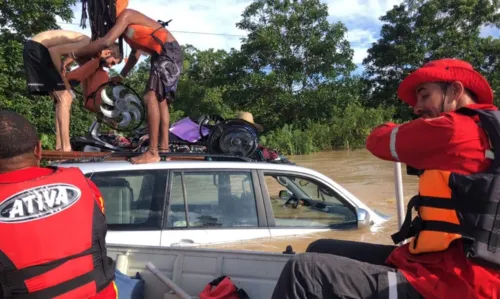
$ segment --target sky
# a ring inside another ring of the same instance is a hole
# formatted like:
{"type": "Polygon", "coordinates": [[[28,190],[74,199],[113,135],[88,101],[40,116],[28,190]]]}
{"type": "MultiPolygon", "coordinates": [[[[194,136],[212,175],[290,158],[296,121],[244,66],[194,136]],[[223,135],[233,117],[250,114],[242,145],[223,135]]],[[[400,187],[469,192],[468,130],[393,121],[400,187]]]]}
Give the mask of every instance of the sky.
{"type": "MultiPolygon", "coordinates": [[[[190,44],[199,49],[204,50],[212,48],[229,50],[233,48],[240,49],[241,39],[246,33],[235,26],[241,19],[241,15],[246,7],[253,1],[249,0],[214,0],[210,1],[202,0],[129,0],[129,8],[137,10],[156,20],[173,20],[168,27],[180,44],[190,44]]],[[[357,73],[362,71],[361,63],[367,54],[367,50],[378,38],[382,23],[379,18],[394,6],[400,4],[403,0],[322,0],[321,2],[327,4],[330,22],[342,21],[348,29],[347,38],[351,44],[351,48],[355,51],[353,60],[358,66],[357,73]]],[[[75,17],[70,25],[60,21],[59,25],[64,29],[83,32],[90,36],[90,28],[83,29],[79,27],[81,12],[81,5],[79,1],[74,9],[75,17]]],[[[482,32],[486,35],[492,34],[498,38],[498,30],[493,31],[486,27],[482,32]]],[[[122,69],[123,63],[114,68],[118,71],[122,69]]]]}

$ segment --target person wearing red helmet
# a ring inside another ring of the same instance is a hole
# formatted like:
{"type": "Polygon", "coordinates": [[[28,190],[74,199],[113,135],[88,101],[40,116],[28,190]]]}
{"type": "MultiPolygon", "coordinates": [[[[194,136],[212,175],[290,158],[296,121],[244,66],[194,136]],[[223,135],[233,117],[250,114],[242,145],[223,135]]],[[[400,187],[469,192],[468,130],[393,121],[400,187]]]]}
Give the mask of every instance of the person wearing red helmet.
{"type": "Polygon", "coordinates": [[[498,211],[500,186],[500,160],[494,160],[494,156],[500,156],[500,113],[493,103],[493,92],[487,80],[468,63],[457,59],[441,59],[427,63],[404,79],[398,90],[398,97],[410,105],[420,118],[403,124],[387,123],[376,127],[367,138],[366,147],[375,156],[384,160],[404,163],[411,169],[419,170],[419,194],[413,197],[408,206],[408,214],[399,232],[391,236],[396,244],[410,238],[410,243],[399,246],[382,245],[334,240],[319,240],[311,244],[306,253],[293,258],[285,266],[274,292],[273,298],[379,298],[500,298],[500,249],[500,239],[498,235],[500,224],[498,211]],[[411,211],[415,208],[419,215],[411,220],[411,211]]]}

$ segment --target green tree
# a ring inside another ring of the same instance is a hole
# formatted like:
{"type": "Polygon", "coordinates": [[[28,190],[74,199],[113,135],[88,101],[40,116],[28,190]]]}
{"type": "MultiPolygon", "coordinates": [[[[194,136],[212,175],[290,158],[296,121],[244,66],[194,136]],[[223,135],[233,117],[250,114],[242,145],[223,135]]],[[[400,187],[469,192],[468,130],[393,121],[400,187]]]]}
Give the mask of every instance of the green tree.
{"type": "Polygon", "coordinates": [[[468,61],[486,76],[499,92],[500,71],[498,67],[500,62],[500,45],[498,39],[480,37],[480,31],[483,26],[499,26],[500,15],[497,11],[499,7],[498,1],[478,0],[407,0],[403,3],[396,6],[380,18],[384,23],[380,33],[381,37],[368,51],[368,55],[363,62],[365,69],[368,95],[364,104],[368,106],[389,105],[396,105],[398,109],[397,117],[409,120],[411,111],[405,104],[397,100],[397,88],[402,79],[414,70],[429,61],[442,58],[456,58],[468,61]]]}
{"type": "Polygon", "coordinates": [[[346,38],[346,28],[341,22],[329,23],[327,6],[318,0],[291,1],[267,0],[256,0],[247,7],[242,15],[242,20],[236,24],[238,28],[248,31],[248,37],[242,40],[241,51],[232,51],[226,64],[225,71],[228,77],[227,82],[231,82],[231,86],[225,94],[226,98],[230,98],[234,108],[253,111],[269,129],[309,117],[322,114],[323,111],[329,111],[330,106],[311,112],[317,98],[314,92],[348,77],[355,67],[352,61],[353,52],[346,38]]]}

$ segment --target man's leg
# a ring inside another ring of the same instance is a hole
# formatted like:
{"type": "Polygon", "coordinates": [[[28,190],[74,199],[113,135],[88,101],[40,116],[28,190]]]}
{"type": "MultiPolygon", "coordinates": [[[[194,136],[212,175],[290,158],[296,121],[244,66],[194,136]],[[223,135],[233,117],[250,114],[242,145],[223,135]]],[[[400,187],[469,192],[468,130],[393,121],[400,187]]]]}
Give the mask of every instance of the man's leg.
{"type": "Polygon", "coordinates": [[[53,93],[55,98],[57,99],[56,108],[56,120],[59,125],[59,135],[61,140],[62,146],[62,151],[72,151],[70,141],[70,115],[71,111],[72,97],[68,90],[64,90],[62,91],[56,91],[53,93]]]}
{"type": "Polygon", "coordinates": [[[311,243],[306,250],[306,252],[310,252],[330,254],[341,256],[376,265],[385,265],[385,261],[396,247],[397,246],[389,245],[374,244],[361,242],[330,239],[320,239],[311,243]]]}
{"type": "Polygon", "coordinates": [[[365,299],[386,298],[406,298],[404,299],[422,298],[401,273],[390,267],[370,264],[357,261],[343,257],[328,254],[306,253],[291,258],[285,265],[279,278],[273,294],[272,299],[310,299],[333,298],[361,298],[365,299]]]}
{"type": "Polygon", "coordinates": [[[146,105],[148,126],[149,134],[149,146],[147,151],[140,155],[136,157],[130,159],[131,163],[136,164],[152,163],[160,161],[160,157],[158,153],[158,141],[160,125],[160,118],[159,105],[155,91],[150,90],[145,94],[144,100],[146,105]]]}
{"type": "Polygon", "coordinates": [[[164,100],[159,103],[160,115],[160,142],[159,151],[162,152],[169,152],[169,109],[168,105],[167,100],[164,100]]]}
{"type": "Polygon", "coordinates": [[[61,151],[62,149],[61,131],[60,130],[59,119],[58,114],[59,116],[60,110],[59,105],[57,105],[58,100],[57,99],[54,95],[55,116],[55,123],[56,141],[56,150],[61,151]]]}

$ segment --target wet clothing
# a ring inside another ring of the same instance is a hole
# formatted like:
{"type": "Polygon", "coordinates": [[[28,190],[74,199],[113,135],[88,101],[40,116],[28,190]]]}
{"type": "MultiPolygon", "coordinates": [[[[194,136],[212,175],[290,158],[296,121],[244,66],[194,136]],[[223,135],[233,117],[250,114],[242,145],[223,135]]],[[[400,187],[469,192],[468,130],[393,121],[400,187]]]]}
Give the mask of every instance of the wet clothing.
{"type": "Polygon", "coordinates": [[[59,169],[33,167],[5,173],[0,175],[0,230],[4,238],[0,239],[0,298],[62,298],[90,298],[117,299],[117,290],[113,282],[114,276],[114,262],[107,256],[105,244],[106,226],[103,200],[96,186],[76,168],[59,169]],[[30,193],[22,192],[30,189],[30,193]]]}
{"type": "Polygon", "coordinates": [[[163,26],[155,29],[140,25],[129,25],[123,35],[124,39],[133,49],[148,52],[151,56],[151,62],[149,78],[146,84],[146,91],[152,90],[155,91],[158,102],[166,100],[169,105],[174,101],[177,87],[183,68],[183,52],[181,47],[177,41],[167,42],[168,32],[163,26]]]}
{"type": "Polygon", "coordinates": [[[85,62],[78,61],[80,65],[78,68],[68,73],[66,76],[69,82],[75,81],[80,82],[82,87],[84,100],[84,107],[88,110],[95,113],[100,112],[99,107],[101,103],[101,95],[97,90],[100,86],[109,81],[109,74],[101,66],[101,59],[95,58],[85,62]]]}
{"type": "MultiPolygon", "coordinates": [[[[461,114],[450,112],[433,119],[418,119],[399,126],[391,123],[380,126],[374,129],[367,140],[367,149],[379,158],[390,161],[399,161],[417,169],[435,169],[465,174],[475,173],[485,171],[491,164],[491,160],[487,158],[485,152],[491,147],[484,131],[478,127],[478,116],[471,117],[461,114]]],[[[409,244],[397,247],[387,259],[387,264],[398,269],[419,292],[426,298],[495,298],[500,297],[500,272],[477,265],[466,258],[461,239],[453,242],[447,250],[416,255],[409,252],[409,244]]],[[[498,110],[495,106],[484,104],[476,104],[467,106],[474,109],[491,110],[498,110]]]]}
{"type": "Polygon", "coordinates": [[[51,92],[65,90],[64,82],[59,72],[53,64],[49,51],[43,44],[31,40],[24,43],[23,48],[23,60],[28,92],[32,95],[50,95],[51,92]]]}
{"type": "Polygon", "coordinates": [[[183,69],[183,56],[182,49],[176,40],[173,42],[168,42],[164,44],[164,50],[159,54],[153,54],[151,61],[150,75],[146,86],[148,90],[154,90],[159,101],[167,100],[167,104],[171,104],[175,98],[175,94],[180,76],[183,69]]]}
{"type": "MultiPolygon", "coordinates": [[[[398,126],[393,123],[387,123],[375,128],[367,138],[366,147],[372,154],[381,159],[389,161],[399,161],[417,169],[436,169],[452,171],[464,174],[474,173],[485,170],[490,165],[490,161],[485,156],[484,152],[489,142],[484,131],[479,129],[474,121],[470,117],[456,113],[444,113],[440,117],[432,119],[418,119],[398,126]],[[395,127],[400,127],[395,135],[394,146],[391,146],[391,135],[395,127]],[[393,157],[393,150],[397,154],[398,160],[393,157]]],[[[467,106],[474,109],[493,110],[498,110],[494,105],[475,104],[467,106]]]]}
{"type": "MultiPolygon", "coordinates": [[[[308,253],[296,255],[287,262],[278,281],[273,293],[272,299],[321,299],[325,298],[342,299],[346,298],[379,299],[418,299],[422,298],[400,272],[391,267],[367,263],[337,255],[308,252],[308,253]]],[[[370,252],[370,244],[361,244],[366,252],[370,252]]]]}

